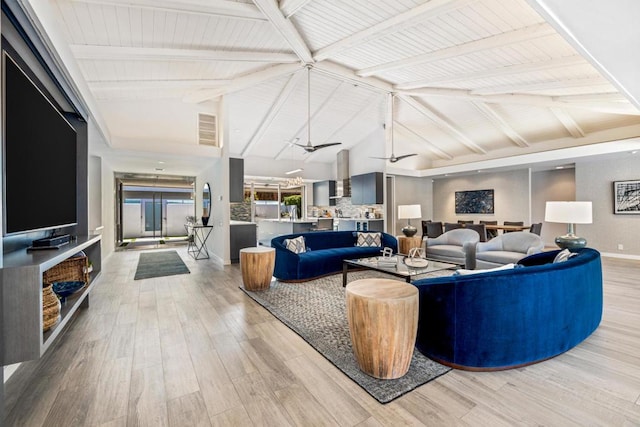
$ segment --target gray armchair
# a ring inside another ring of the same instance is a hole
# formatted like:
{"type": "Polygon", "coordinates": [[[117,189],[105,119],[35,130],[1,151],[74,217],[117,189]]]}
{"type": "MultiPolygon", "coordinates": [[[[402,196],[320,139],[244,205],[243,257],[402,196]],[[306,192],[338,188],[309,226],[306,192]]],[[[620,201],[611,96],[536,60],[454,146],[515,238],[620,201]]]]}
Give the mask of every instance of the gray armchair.
{"type": "Polygon", "coordinates": [[[468,254],[467,246],[474,248],[479,241],[479,235],[475,230],[461,228],[448,231],[435,238],[424,238],[425,242],[426,258],[464,265],[468,269],[472,269],[475,263],[475,259],[472,254],[468,254]]]}
{"type": "Polygon", "coordinates": [[[477,268],[481,269],[492,268],[511,263],[515,263],[521,259],[529,255],[541,252],[544,248],[544,244],[540,236],[529,232],[512,232],[501,235],[486,242],[481,242],[472,247],[468,247],[467,256],[473,259],[467,269],[473,269],[477,268]]]}

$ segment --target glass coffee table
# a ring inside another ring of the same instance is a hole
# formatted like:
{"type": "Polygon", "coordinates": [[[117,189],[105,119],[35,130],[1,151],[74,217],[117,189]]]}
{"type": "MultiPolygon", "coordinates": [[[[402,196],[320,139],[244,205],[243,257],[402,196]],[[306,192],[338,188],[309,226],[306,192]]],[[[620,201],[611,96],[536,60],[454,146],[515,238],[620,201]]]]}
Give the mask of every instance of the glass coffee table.
{"type": "Polygon", "coordinates": [[[405,260],[406,256],[399,254],[395,254],[392,261],[379,256],[355,259],[349,259],[343,260],[343,288],[347,283],[347,275],[350,270],[371,270],[380,272],[404,279],[408,284],[417,279],[426,274],[444,270],[454,270],[464,266],[461,264],[445,263],[445,262],[421,258],[416,260],[415,258],[405,260]],[[411,264],[415,265],[407,265],[407,263],[411,264]]]}

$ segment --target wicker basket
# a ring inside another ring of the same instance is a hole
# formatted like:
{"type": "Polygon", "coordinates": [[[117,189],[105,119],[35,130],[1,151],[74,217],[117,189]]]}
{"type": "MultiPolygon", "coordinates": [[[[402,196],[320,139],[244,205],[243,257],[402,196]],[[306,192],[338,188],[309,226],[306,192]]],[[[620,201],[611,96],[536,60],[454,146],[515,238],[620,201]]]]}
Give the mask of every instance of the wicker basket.
{"type": "Polygon", "coordinates": [[[85,283],[89,283],[88,263],[88,258],[83,255],[79,256],[76,256],[69,258],[44,272],[43,277],[43,284],[51,284],[56,282],[71,281],[84,281],[85,283]]]}
{"type": "Polygon", "coordinates": [[[60,317],[61,304],[56,294],[53,292],[51,283],[43,287],[43,311],[42,309],[43,317],[43,331],[47,331],[59,321],[61,316],[60,317]]]}

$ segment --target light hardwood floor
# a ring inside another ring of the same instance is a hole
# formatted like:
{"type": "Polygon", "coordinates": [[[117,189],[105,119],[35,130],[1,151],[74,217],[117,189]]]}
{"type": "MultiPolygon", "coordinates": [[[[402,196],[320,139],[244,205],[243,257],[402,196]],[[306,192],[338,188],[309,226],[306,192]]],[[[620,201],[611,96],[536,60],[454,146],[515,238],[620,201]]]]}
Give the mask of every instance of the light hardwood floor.
{"type": "Polygon", "coordinates": [[[241,277],[238,266],[218,267],[210,261],[193,261],[182,248],[178,250],[192,274],[133,281],[139,252],[117,252],[109,258],[91,298],[90,308],[79,313],[55,347],[39,360],[23,364],[6,384],[7,424],[11,426],[121,426],[130,425],[169,426],[316,425],[369,426],[420,425],[474,425],[623,426],[640,425],[640,262],[603,259],[605,283],[605,306],[603,323],[591,337],[571,351],[542,363],[515,370],[487,373],[453,371],[384,406],[378,403],[296,335],[240,291],[241,277]]]}

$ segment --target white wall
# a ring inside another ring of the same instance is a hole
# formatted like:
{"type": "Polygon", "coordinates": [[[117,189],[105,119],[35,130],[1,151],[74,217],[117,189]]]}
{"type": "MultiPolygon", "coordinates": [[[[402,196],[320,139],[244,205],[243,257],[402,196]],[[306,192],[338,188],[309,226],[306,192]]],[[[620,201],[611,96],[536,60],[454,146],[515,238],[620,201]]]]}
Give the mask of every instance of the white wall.
{"type": "Polygon", "coordinates": [[[229,179],[229,173],[228,158],[224,159],[213,159],[210,166],[200,173],[196,178],[196,210],[201,216],[202,210],[202,190],[205,182],[210,183],[212,201],[209,225],[214,226],[207,242],[207,247],[211,257],[217,262],[221,264],[230,264],[229,236],[230,232],[229,225],[229,218],[230,206],[228,197],[229,179]]]}

